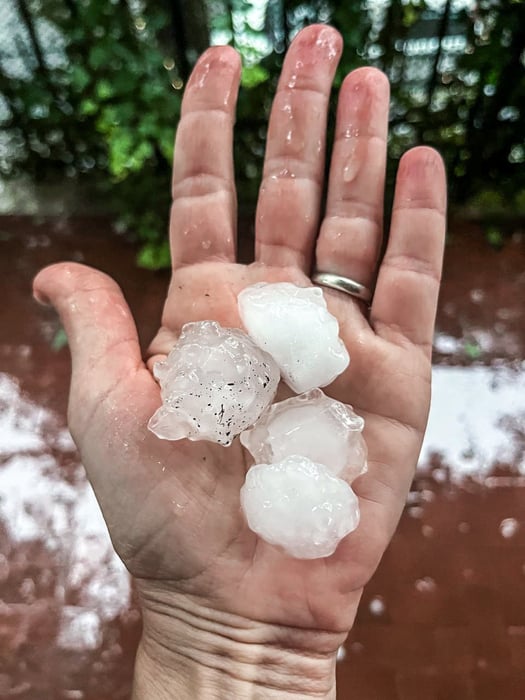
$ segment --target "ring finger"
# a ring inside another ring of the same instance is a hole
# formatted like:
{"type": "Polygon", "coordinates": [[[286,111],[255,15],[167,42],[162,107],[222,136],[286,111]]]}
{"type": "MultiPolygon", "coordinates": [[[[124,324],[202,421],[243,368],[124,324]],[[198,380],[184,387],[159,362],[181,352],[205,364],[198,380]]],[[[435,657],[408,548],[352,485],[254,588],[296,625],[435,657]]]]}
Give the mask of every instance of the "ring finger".
{"type": "Polygon", "coordinates": [[[369,288],[372,286],[381,245],[389,102],[389,85],[386,76],[375,68],[362,68],[349,74],[341,87],[338,104],[335,140],[332,156],[325,218],[322,223],[316,249],[316,267],[319,271],[336,273],[349,278],[369,288]]]}

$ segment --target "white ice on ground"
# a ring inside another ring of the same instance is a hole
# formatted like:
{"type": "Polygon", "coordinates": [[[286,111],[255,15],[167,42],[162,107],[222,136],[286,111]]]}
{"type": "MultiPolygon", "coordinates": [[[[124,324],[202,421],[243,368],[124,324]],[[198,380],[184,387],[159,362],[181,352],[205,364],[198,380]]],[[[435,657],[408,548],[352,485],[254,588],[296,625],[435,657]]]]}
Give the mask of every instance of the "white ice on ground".
{"type": "Polygon", "coordinates": [[[112,547],[107,528],[91,486],[85,479],[84,469],[78,463],[74,446],[61,417],[42,405],[35,403],[23,394],[14,378],[0,371],[0,520],[16,550],[20,543],[41,542],[52,555],[55,561],[68,561],[67,573],[55,590],[56,601],[75,600],[76,606],[66,606],[67,614],[61,616],[57,644],[71,647],[74,634],[76,648],[90,650],[104,621],[113,620],[129,606],[131,587],[129,574],[112,547]],[[65,457],[76,469],[66,478],[64,471],[57,468],[57,462],[62,463],[65,457]]]}
{"type": "Polygon", "coordinates": [[[436,454],[440,455],[443,462],[450,468],[452,477],[459,480],[465,477],[483,478],[498,464],[509,464],[525,475],[525,452],[522,448],[519,436],[523,434],[525,423],[525,361],[519,366],[434,366],[432,373],[432,394],[429,419],[419,462],[421,468],[427,468],[436,454]]]}
{"type": "Polygon", "coordinates": [[[316,287],[299,287],[290,283],[260,283],[244,288],[237,297],[241,319],[248,333],[259,346],[271,354],[277,364],[286,383],[297,393],[328,385],[347,368],[350,360],[346,347],[339,337],[339,325],[337,319],[328,311],[322,290],[316,287]]]}
{"type": "Polygon", "coordinates": [[[255,423],[274,397],[280,378],[278,367],[269,354],[257,346],[247,334],[238,329],[223,328],[213,320],[184,324],[179,339],[165,360],[154,365],[154,375],[160,384],[163,403],[149,421],[148,428],[162,439],[175,440],[186,438],[193,440],[211,440],[227,447],[239,433],[255,423]]]}
{"type": "Polygon", "coordinates": [[[256,463],[270,463],[279,462],[292,455],[301,455],[315,462],[325,465],[334,476],[339,476],[350,482],[366,470],[367,449],[362,434],[364,419],[356,414],[351,407],[326,396],[322,390],[315,389],[272,405],[261,417],[255,426],[241,434],[241,442],[250,452],[256,463]]]}
{"type": "Polygon", "coordinates": [[[267,542],[281,547],[291,556],[302,559],[312,559],[330,556],[336,549],[340,541],[357,527],[359,522],[359,511],[358,500],[352,489],[345,481],[331,475],[327,467],[296,455],[274,464],[258,464],[249,469],[241,493],[241,505],[250,529],[267,542]]]}

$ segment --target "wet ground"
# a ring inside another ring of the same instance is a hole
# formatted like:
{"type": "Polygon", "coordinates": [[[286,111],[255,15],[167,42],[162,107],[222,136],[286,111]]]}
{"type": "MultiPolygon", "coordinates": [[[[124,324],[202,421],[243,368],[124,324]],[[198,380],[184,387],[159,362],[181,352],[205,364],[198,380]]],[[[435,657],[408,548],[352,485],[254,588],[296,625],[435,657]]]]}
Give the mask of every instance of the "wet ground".
{"type": "MultiPolygon", "coordinates": [[[[451,234],[435,344],[434,391],[430,422],[418,472],[396,535],[365,595],[354,630],[340,654],[338,697],[344,700],[514,700],[525,696],[525,236],[517,232],[498,252],[488,246],[479,231],[462,229],[462,236],[451,234]]],[[[94,218],[65,223],[0,217],[0,551],[0,697],[27,700],[115,700],[129,698],[133,656],[140,633],[140,620],[127,574],[113,554],[103,522],[68,433],[65,418],[70,358],[55,314],[32,303],[29,283],[40,266],[66,257],[92,264],[112,274],[121,284],[139,323],[141,338],[146,344],[156,329],[167,276],[136,269],[133,249],[125,240],[109,233],[107,224],[94,218]]]]}

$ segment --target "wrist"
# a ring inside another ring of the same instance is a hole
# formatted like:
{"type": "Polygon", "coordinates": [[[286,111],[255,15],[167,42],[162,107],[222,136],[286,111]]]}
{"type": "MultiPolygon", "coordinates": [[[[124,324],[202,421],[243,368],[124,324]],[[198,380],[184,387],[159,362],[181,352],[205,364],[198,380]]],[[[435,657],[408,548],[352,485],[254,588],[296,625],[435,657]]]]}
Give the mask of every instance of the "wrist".
{"type": "Polygon", "coordinates": [[[316,698],[326,700],[335,700],[335,666],[337,649],[344,639],[344,635],[313,630],[306,630],[256,622],[239,616],[211,609],[190,596],[169,594],[169,601],[165,600],[163,594],[156,591],[154,596],[141,596],[143,603],[143,635],[136,660],[133,700],[162,700],[175,697],[179,700],[216,700],[228,697],[244,700],[316,698]]]}

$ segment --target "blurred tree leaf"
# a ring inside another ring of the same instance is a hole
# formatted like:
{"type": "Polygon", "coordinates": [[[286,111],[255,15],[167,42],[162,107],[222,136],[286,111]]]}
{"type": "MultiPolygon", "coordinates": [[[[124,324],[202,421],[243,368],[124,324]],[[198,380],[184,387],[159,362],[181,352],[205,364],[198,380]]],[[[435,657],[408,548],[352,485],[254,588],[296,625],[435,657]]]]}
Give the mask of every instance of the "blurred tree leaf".
{"type": "Polygon", "coordinates": [[[68,345],[68,341],[66,333],[63,327],[60,327],[56,332],[51,341],[51,348],[56,352],[60,351],[60,350],[68,345]]]}
{"type": "MultiPolygon", "coordinates": [[[[165,240],[170,201],[170,176],[175,128],[180,114],[181,89],[200,50],[207,44],[207,35],[216,43],[230,42],[241,54],[243,62],[236,126],[235,161],[241,209],[251,211],[256,200],[265,147],[267,120],[285,50],[300,29],[313,22],[329,22],[340,30],[346,42],[334,83],[337,91],[349,70],[369,63],[387,73],[392,86],[387,201],[391,196],[398,159],[405,150],[422,142],[437,147],[445,158],[451,181],[451,199],[494,217],[525,210],[525,60],[525,2],[496,0],[469,3],[385,0],[377,3],[324,0],[268,0],[267,4],[252,0],[211,0],[147,3],[48,0],[29,4],[35,26],[43,20],[64,38],[65,48],[53,49],[55,58],[63,51],[63,60],[39,65],[38,56],[20,55],[21,64],[27,65],[31,78],[5,76],[0,60],[0,92],[7,106],[2,128],[14,144],[9,159],[0,159],[0,173],[13,177],[23,172],[38,181],[67,177],[79,179],[103,199],[122,225],[144,244],[137,260],[152,269],[169,262],[165,240]]],[[[503,230],[486,229],[487,240],[497,247],[503,239],[503,230]]],[[[331,96],[328,143],[333,139],[336,92],[331,96]]]]}
{"type": "Polygon", "coordinates": [[[269,79],[270,75],[267,69],[260,65],[256,65],[250,66],[244,65],[242,70],[241,79],[241,86],[250,89],[256,87],[269,79]]]}
{"type": "Polygon", "coordinates": [[[140,267],[152,270],[159,270],[170,266],[170,256],[169,245],[167,241],[164,241],[160,244],[154,242],[143,245],[137,256],[137,262],[140,267]]]}

